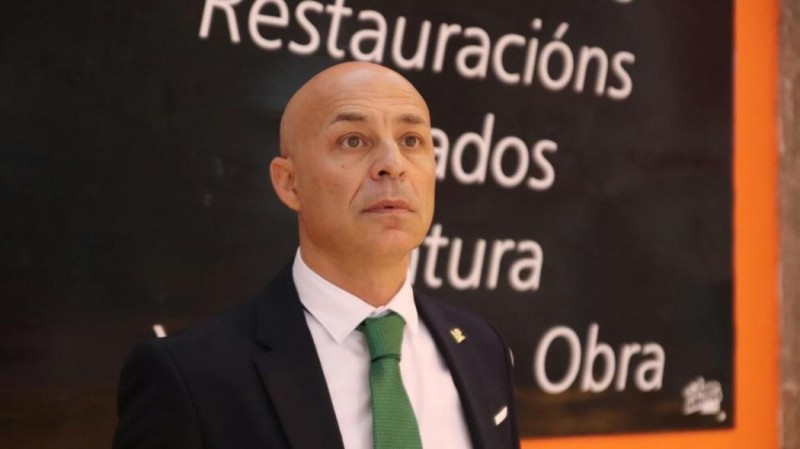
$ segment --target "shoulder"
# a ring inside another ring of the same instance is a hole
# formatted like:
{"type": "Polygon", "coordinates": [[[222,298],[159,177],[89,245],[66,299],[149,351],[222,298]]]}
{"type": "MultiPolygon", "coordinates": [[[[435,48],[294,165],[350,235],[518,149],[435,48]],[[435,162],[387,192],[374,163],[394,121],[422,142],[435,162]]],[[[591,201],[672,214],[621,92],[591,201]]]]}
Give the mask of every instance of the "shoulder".
{"type": "Polygon", "coordinates": [[[246,369],[249,364],[254,344],[254,305],[252,300],[234,307],[217,317],[170,336],[150,340],[136,345],[129,354],[122,371],[120,388],[121,392],[127,384],[133,391],[146,384],[157,385],[164,382],[180,384],[184,390],[202,380],[204,382],[225,375],[227,370],[219,369],[225,367],[238,371],[246,369]]]}
{"type": "Polygon", "coordinates": [[[134,352],[139,354],[156,353],[162,354],[161,360],[173,363],[178,369],[201,373],[213,374],[213,367],[226,366],[229,371],[239,367],[248,369],[253,353],[259,350],[259,332],[266,327],[287,322],[297,323],[299,316],[302,320],[302,308],[295,299],[297,295],[289,269],[285,267],[263,290],[243,302],[231,306],[217,316],[206,321],[193,325],[185,330],[166,337],[149,341],[140,345],[134,352]]]}
{"type": "Polygon", "coordinates": [[[172,357],[184,358],[189,357],[206,358],[228,354],[241,345],[242,341],[252,341],[255,333],[255,301],[251,299],[244,303],[237,304],[216,317],[201,323],[196,324],[181,332],[149,342],[150,344],[159,346],[172,357]]]}
{"type": "Polygon", "coordinates": [[[234,308],[221,316],[177,334],[140,343],[132,349],[122,369],[117,396],[118,424],[114,439],[113,447],[117,449],[137,447],[157,447],[198,448],[202,446],[202,417],[205,404],[221,403],[219,398],[211,397],[217,389],[208,387],[226,382],[231,376],[231,368],[241,374],[248,358],[242,353],[241,344],[248,331],[248,309],[252,307],[246,304],[234,308]]]}

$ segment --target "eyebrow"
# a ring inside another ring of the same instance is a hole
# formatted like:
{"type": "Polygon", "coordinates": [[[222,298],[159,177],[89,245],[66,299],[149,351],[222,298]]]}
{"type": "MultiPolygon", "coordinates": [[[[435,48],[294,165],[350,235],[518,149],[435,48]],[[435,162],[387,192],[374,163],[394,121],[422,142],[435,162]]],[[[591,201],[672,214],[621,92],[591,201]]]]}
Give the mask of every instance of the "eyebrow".
{"type": "Polygon", "coordinates": [[[400,116],[398,121],[409,124],[427,124],[426,120],[420,116],[416,114],[408,113],[409,114],[404,114],[400,116]]]}
{"type": "MultiPolygon", "coordinates": [[[[367,117],[361,113],[353,112],[344,112],[336,115],[330,123],[331,125],[338,122],[363,122],[367,121],[367,117]]],[[[415,125],[420,124],[427,124],[427,121],[419,115],[411,113],[403,114],[395,121],[415,125]]]]}
{"type": "Polygon", "coordinates": [[[366,117],[362,114],[353,112],[344,112],[336,115],[330,124],[334,124],[334,123],[342,121],[347,122],[362,122],[366,121],[366,117]]]}

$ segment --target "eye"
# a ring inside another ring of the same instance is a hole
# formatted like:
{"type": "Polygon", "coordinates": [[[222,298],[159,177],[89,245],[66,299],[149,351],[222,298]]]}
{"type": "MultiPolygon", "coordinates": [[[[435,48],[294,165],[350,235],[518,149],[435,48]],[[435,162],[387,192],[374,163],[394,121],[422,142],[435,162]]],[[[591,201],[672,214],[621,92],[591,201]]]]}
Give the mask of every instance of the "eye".
{"type": "Polygon", "coordinates": [[[421,145],[421,141],[419,137],[415,135],[407,135],[402,138],[402,142],[404,146],[409,147],[415,147],[421,145]]]}
{"type": "Polygon", "coordinates": [[[345,137],[342,141],[344,147],[352,149],[358,148],[364,144],[364,140],[360,136],[354,135],[350,135],[345,137]]]}

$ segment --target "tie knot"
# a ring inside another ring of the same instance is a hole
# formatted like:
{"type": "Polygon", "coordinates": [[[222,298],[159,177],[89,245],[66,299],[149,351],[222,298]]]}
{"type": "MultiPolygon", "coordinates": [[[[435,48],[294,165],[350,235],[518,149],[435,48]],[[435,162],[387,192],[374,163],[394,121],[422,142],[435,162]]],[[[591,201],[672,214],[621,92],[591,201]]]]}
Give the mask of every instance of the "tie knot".
{"type": "Polygon", "coordinates": [[[391,311],[389,314],[375,318],[368,318],[359,326],[359,330],[363,332],[366,338],[372,362],[383,357],[394,357],[400,359],[403,330],[405,323],[404,319],[399,315],[391,311]]]}

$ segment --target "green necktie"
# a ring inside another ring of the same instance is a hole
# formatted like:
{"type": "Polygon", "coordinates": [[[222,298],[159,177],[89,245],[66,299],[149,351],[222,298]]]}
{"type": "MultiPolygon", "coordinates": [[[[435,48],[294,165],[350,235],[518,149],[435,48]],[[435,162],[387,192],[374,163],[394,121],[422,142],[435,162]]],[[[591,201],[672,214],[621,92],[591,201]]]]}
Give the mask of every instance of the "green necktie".
{"type": "Polygon", "coordinates": [[[371,359],[370,376],[370,387],[372,407],[373,435],[374,449],[421,449],[422,445],[414,412],[402,382],[399,364],[403,331],[405,323],[402,317],[392,312],[382,317],[366,319],[359,327],[366,337],[371,359]]]}

